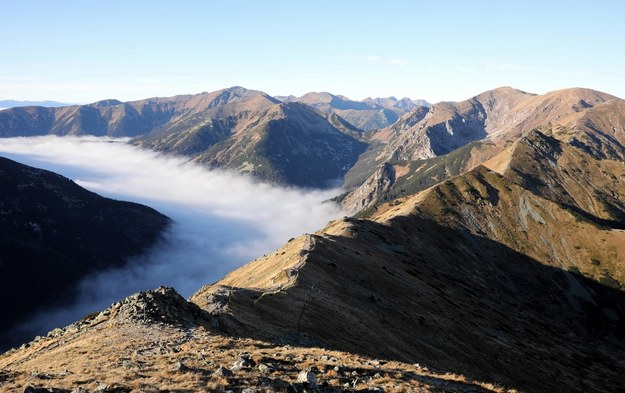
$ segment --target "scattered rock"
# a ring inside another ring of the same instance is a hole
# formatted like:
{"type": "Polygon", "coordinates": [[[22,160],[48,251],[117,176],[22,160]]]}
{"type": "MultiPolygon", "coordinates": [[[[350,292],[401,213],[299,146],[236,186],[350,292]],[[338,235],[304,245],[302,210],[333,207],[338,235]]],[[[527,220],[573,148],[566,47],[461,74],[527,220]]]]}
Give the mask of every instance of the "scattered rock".
{"type": "Polygon", "coordinates": [[[191,369],[180,361],[179,361],[175,363],[173,371],[184,372],[192,371],[191,370],[191,369]]]}
{"type": "Polygon", "coordinates": [[[108,392],[109,386],[109,385],[104,383],[100,383],[98,387],[95,388],[94,392],[98,393],[100,392],[105,393],[103,392],[108,392]]]}
{"type": "Polygon", "coordinates": [[[236,360],[231,368],[232,371],[238,371],[244,368],[249,368],[253,367],[254,363],[252,359],[247,355],[245,354],[240,356],[238,360],[236,360]]]}
{"type": "Polygon", "coordinates": [[[254,388],[245,388],[240,392],[243,393],[257,393],[258,391],[254,388]]]}
{"type": "Polygon", "coordinates": [[[302,371],[297,375],[297,379],[296,382],[299,383],[306,384],[310,387],[313,387],[317,386],[317,382],[316,377],[314,373],[309,371],[302,371]]]}
{"type": "Polygon", "coordinates": [[[57,337],[63,334],[64,332],[64,330],[60,328],[56,328],[48,332],[47,337],[57,337]]]}
{"type": "Polygon", "coordinates": [[[258,369],[261,373],[266,374],[272,372],[272,368],[268,365],[263,363],[261,363],[258,365],[258,369]]]}
{"type": "Polygon", "coordinates": [[[28,386],[24,389],[23,393],[69,393],[69,391],[64,389],[52,388],[34,387],[32,386],[28,386]]]}
{"type": "Polygon", "coordinates": [[[31,372],[30,377],[32,378],[44,380],[48,380],[52,378],[50,375],[43,373],[40,372],[35,370],[31,372]]]}
{"type": "Polygon", "coordinates": [[[111,386],[107,384],[103,383],[101,383],[94,391],[94,393],[129,393],[133,390],[131,388],[123,386],[111,386]]]}
{"type": "Polygon", "coordinates": [[[215,371],[214,375],[224,377],[230,377],[234,375],[232,371],[224,367],[220,367],[215,371]]]}

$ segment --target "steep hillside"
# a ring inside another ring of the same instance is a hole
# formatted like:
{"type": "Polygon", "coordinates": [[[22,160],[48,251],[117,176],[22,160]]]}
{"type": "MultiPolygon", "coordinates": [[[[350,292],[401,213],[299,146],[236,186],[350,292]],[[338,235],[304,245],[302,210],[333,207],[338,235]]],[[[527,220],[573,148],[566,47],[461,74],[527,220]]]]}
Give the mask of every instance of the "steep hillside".
{"type": "Polygon", "coordinates": [[[617,391],[623,388],[625,329],[625,232],[618,218],[622,208],[616,201],[625,195],[618,179],[625,174],[621,162],[594,161],[581,150],[534,131],[496,161],[503,175],[481,166],[420,193],[385,206],[367,220],[345,219],[331,223],[323,231],[294,240],[273,254],[260,258],[194,295],[191,300],[217,317],[221,329],[232,334],[309,345],[320,345],[380,357],[423,363],[432,367],[498,383],[527,392],[617,391]],[[578,174],[588,166],[597,166],[593,171],[615,170],[584,184],[578,174]],[[555,172],[546,171],[529,183],[534,167],[559,167],[555,172]],[[605,199],[602,189],[614,191],[609,210],[597,201],[605,199]]]}
{"type": "Polygon", "coordinates": [[[190,156],[193,160],[211,167],[221,167],[230,168],[271,182],[308,187],[327,187],[341,181],[344,174],[356,161],[367,145],[350,135],[358,134],[356,130],[337,116],[331,116],[327,119],[313,111],[310,107],[299,103],[281,103],[260,110],[241,113],[223,118],[212,120],[201,127],[187,130],[156,132],[137,139],[135,143],[143,147],[190,156]]]}
{"type": "Polygon", "coordinates": [[[434,105],[427,113],[413,111],[392,126],[372,134],[370,148],[347,174],[345,183],[348,188],[355,188],[352,194],[347,196],[343,206],[355,210],[372,207],[377,203],[424,189],[446,178],[457,175],[492,158],[522,136],[535,129],[551,134],[558,139],[583,148],[594,157],[621,159],[625,158],[625,101],[607,94],[585,89],[569,89],[536,96],[508,88],[500,88],[477,96],[461,103],[442,103],[434,105]],[[405,178],[395,185],[389,185],[383,194],[373,187],[382,172],[390,166],[410,168],[411,180],[405,178]]]}
{"type": "Polygon", "coordinates": [[[150,208],[133,203],[110,200],[99,196],[80,187],[68,179],[54,173],[26,166],[4,158],[0,159],[0,296],[3,300],[0,310],[0,349],[31,337],[18,337],[16,333],[6,335],[9,328],[32,312],[73,296],[74,284],[88,273],[125,264],[127,257],[141,253],[156,241],[169,222],[167,218],[150,208]]]}
{"type": "MultiPolygon", "coordinates": [[[[414,123],[414,116],[405,116],[400,123],[386,129],[380,130],[373,135],[372,139],[386,142],[387,146],[382,154],[386,155],[387,159],[400,159],[413,160],[429,158],[448,153],[470,142],[483,139],[491,132],[499,127],[502,117],[509,116],[514,107],[520,102],[532,95],[512,88],[505,87],[483,93],[468,100],[457,103],[444,102],[433,105],[418,121],[414,123]]],[[[415,111],[421,111],[418,107],[415,111]]]]}

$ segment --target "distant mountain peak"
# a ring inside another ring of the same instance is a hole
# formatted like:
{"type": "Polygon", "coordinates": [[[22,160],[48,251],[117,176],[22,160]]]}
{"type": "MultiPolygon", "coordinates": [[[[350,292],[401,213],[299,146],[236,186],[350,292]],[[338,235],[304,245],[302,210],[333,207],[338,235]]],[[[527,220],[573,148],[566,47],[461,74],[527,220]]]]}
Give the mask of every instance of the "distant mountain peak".
{"type": "Polygon", "coordinates": [[[102,108],[114,106],[123,104],[121,103],[123,102],[116,99],[105,99],[93,103],[88,105],[90,106],[98,108],[102,108]]]}

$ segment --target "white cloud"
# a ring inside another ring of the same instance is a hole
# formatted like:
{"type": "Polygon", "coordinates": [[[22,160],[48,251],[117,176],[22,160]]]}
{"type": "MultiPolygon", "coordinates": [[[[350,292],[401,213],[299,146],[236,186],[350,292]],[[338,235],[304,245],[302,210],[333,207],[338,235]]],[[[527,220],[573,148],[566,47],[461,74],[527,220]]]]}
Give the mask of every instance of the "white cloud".
{"type": "Polygon", "coordinates": [[[91,137],[77,138],[50,136],[46,137],[1,139],[0,154],[27,164],[55,171],[73,179],[79,184],[102,195],[142,203],[153,207],[172,218],[175,222],[167,236],[166,241],[147,254],[132,261],[127,268],[100,273],[86,279],[80,285],[81,294],[79,303],[35,317],[27,326],[39,331],[66,324],[129,294],[163,285],[173,286],[186,297],[204,285],[212,283],[233,269],[261,255],[272,251],[292,237],[320,229],[330,220],[344,214],[335,205],[323,202],[338,193],[338,190],[312,191],[277,187],[257,182],[233,172],[217,170],[211,171],[180,158],[165,157],[155,152],[142,150],[114,140],[91,137]]]}

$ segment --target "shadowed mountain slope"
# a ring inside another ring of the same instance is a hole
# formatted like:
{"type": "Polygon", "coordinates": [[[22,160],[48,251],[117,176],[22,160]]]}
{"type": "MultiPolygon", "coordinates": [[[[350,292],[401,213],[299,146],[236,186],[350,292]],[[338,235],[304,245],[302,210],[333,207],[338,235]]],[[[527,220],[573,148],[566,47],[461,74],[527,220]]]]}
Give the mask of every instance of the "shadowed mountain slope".
{"type": "Polygon", "coordinates": [[[343,175],[356,161],[367,145],[350,135],[355,130],[336,117],[326,119],[306,105],[298,103],[281,103],[256,111],[252,111],[216,120],[212,120],[204,126],[185,131],[174,132],[168,131],[153,133],[137,139],[135,143],[143,147],[187,155],[195,161],[211,167],[224,167],[250,174],[257,178],[281,184],[287,184],[305,187],[329,187],[342,180],[343,175]]]}
{"type": "MultiPolygon", "coordinates": [[[[303,344],[318,345],[428,365],[480,379],[490,380],[525,391],[613,391],[624,388],[620,376],[625,369],[621,360],[625,354],[625,265],[625,234],[614,210],[592,210],[586,199],[561,190],[542,192],[540,187],[530,187],[519,173],[536,165],[550,165],[550,150],[560,143],[536,131],[520,141],[509,158],[511,163],[503,175],[482,166],[384,208],[367,220],[347,219],[336,221],[318,233],[293,240],[273,254],[254,261],[194,295],[191,300],[218,317],[221,328],[232,334],[303,344]],[[554,192],[562,192],[567,203],[562,203],[554,192]],[[516,167],[517,155],[524,165],[516,167]]],[[[566,151],[560,158],[584,166],[573,151],[566,151]]],[[[564,150],[579,148],[559,146],[564,150]]]]}
{"type": "Polygon", "coordinates": [[[0,310],[0,348],[20,342],[29,337],[6,336],[7,329],[33,312],[73,296],[74,285],[88,273],[123,265],[128,257],[143,252],[156,241],[161,233],[168,225],[169,219],[152,209],[138,204],[113,200],[101,197],[80,187],[68,179],[54,173],[26,166],[4,158],[0,158],[0,294],[3,300],[0,310]]]}

